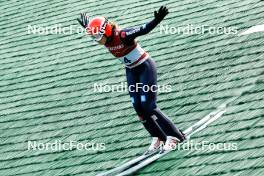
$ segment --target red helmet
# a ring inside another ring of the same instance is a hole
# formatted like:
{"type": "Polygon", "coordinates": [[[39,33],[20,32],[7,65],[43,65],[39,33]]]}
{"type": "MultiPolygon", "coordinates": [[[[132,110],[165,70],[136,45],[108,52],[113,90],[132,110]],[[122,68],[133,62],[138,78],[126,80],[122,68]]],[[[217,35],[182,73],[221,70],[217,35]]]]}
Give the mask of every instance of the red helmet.
{"type": "Polygon", "coordinates": [[[94,18],[90,20],[88,25],[86,29],[87,29],[88,34],[89,34],[94,37],[96,41],[100,41],[102,38],[104,34],[106,37],[110,37],[112,33],[112,27],[111,25],[106,18],[102,17],[94,17],[94,18]]]}

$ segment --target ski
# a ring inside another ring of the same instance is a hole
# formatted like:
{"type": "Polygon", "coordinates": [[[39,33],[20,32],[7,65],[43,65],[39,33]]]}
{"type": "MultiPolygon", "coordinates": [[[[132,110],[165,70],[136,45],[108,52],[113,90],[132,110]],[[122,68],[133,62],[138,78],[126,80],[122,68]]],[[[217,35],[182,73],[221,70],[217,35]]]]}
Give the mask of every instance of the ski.
{"type": "Polygon", "coordinates": [[[216,120],[223,115],[226,111],[226,106],[223,106],[226,104],[221,105],[217,110],[216,110],[210,113],[206,116],[187,129],[184,132],[185,135],[186,133],[186,136],[190,138],[190,136],[204,129],[205,128],[211,123],[216,120]]]}
{"type": "Polygon", "coordinates": [[[144,160],[138,164],[122,172],[121,172],[115,176],[121,176],[130,175],[136,172],[140,169],[144,167],[157,160],[163,156],[169,153],[171,151],[163,151],[165,152],[155,154],[155,155],[149,158],[144,160]]]}
{"type": "Polygon", "coordinates": [[[151,153],[146,154],[142,154],[142,155],[131,160],[127,162],[126,162],[123,164],[110,170],[103,173],[96,175],[99,176],[109,176],[114,175],[123,171],[135,165],[143,160],[144,160],[158,153],[160,151],[158,150],[156,151],[155,151],[151,153]]]}
{"type": "MultiPolygon", "coordinates": [[[[192,135],[202,130],[208,126],[211,123],[223,115],[226,111],[226,104],[223,104],[221,107],[216,110],[210,113],[206,116],[200,120],[190,127],[186,129],[183,133],[186,134],[187,140],[189,140],[192,135]]],[[[164,156],[174,150],[169,150],[171,151],[164,151],[156,154],[150,157],[143,160],[136,165],[133,166],[124,171],[117,174],[117,176],[121,176],[130,175],[136,172],[140,169],[146,166],[164,156]]]]}

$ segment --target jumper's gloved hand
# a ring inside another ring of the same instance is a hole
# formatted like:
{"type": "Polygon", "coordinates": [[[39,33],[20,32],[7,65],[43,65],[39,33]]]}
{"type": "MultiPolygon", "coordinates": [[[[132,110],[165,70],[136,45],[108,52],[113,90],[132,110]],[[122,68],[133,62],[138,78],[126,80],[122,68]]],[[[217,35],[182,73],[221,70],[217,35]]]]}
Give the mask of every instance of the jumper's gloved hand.
{"type": "Polygon", "coordinates": [[[169,13],[167,7],[165,6],[161,6],[159,10],[158,11],[154,11],[154,13],[155,19],[158,23],[162,21],[167,14],[169,13]]]}
{"type": "Polygon", "coordinates": [[[79,18],[77,18],[77,21],[81,24],[79,25],[83,25],[81,26],[86,29],[88,25],[89,21],[89,18],[86,13],[81,13],[81,17],[79,18]]]}

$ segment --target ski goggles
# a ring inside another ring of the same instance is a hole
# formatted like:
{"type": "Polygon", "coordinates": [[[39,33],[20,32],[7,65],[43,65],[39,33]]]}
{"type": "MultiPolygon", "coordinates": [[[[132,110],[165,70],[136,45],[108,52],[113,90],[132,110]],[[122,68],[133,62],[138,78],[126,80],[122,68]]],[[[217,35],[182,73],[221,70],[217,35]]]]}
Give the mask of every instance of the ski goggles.
{"type": "Polygon", "coordinates": [[[93,40],[98,42],[103,38],[104,34],[93,34],[95,35],[91,35],[91,36],[93,40]]]}

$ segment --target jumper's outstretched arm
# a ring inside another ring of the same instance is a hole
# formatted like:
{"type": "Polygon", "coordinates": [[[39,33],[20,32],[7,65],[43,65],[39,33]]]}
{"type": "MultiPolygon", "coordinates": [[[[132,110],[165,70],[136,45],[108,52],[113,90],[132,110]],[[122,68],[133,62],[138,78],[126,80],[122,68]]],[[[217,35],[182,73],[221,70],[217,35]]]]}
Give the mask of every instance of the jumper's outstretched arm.
{"type": "Polygon", "coordinates": [[[120,36],[121,34],[121,39],[125,42],[129,42],[133,41],[136,37],[147,34],[148,33],[152,30],[163,20],[165,16],[169,13],[167,8],[165,6],[161,6],[159,10],[158,11],[154,11],[154,19],[147,23],[141,26],[137,27],[130,28],[126,28],[122,30],[120,36]]]}

